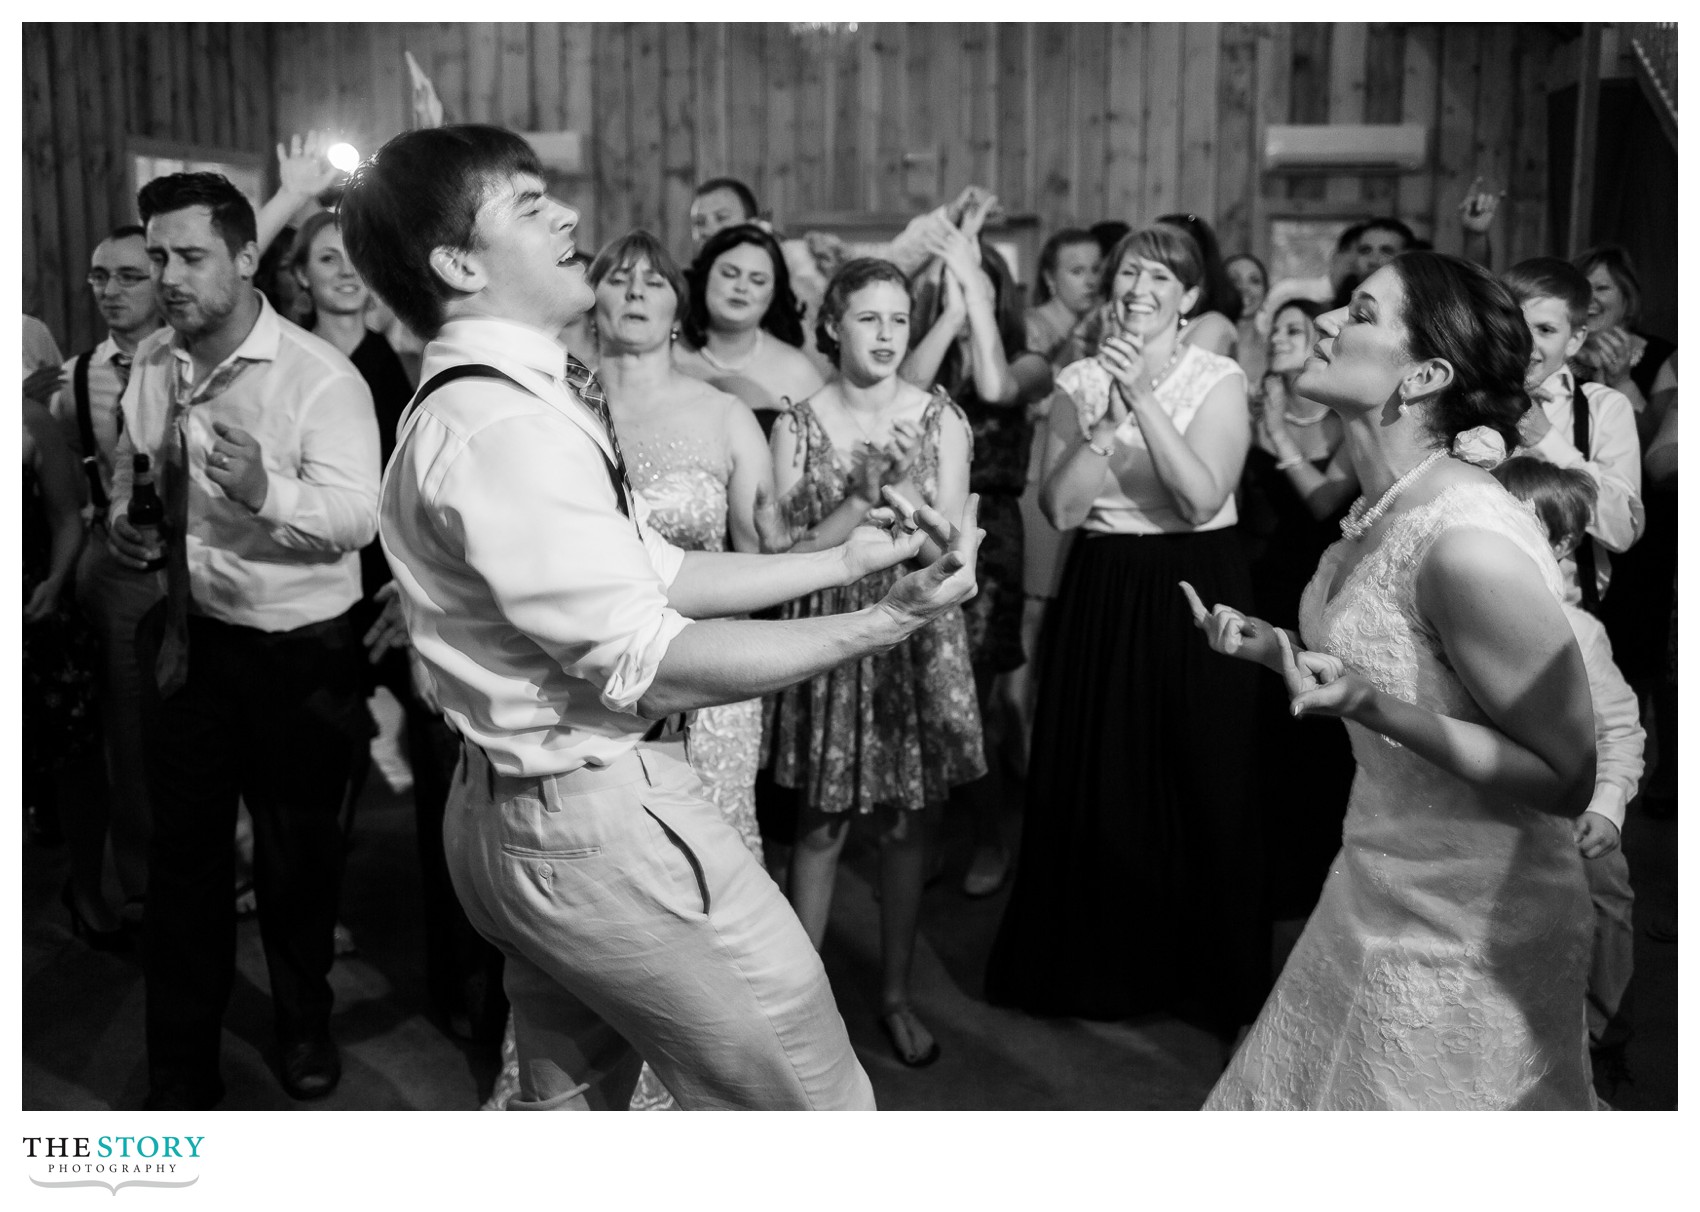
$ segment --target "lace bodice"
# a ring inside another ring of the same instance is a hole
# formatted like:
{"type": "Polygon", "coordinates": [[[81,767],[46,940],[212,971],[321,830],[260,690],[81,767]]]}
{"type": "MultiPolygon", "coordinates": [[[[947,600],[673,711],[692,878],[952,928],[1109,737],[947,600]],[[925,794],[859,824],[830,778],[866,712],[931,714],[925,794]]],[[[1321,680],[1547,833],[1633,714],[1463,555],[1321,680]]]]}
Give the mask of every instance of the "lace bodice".
{"type": "MultiPolygon", "coordinates": [[[[1355,723],[1348,723],[1358,769],[1338,855],[1320,900],[1257,1024],[1206,1105],[1221,1108],[1586,1108],[1592,1105],[1582,999],[1592,926],[1588,895],[1569,820],[1539,805],[1518,803],[1451,774],[1355,723]]],[[[1300,627],[1307,647],[1337,656],[1387,694],[1455,719],[1487,723],[1415,605],[1415,580],[1436,538],[1457,527],[1481,529],[1504,536],[1531,558],[1557,601],[1563,582],[1532,512],[1494,484],[1459,484],[1393,520],[1377,547],[1350,572],[1331,601],[1325,597],[1349,548],[1345,540],[1328,549],[1301,602],[1300,627]]]]}
{"type": "MultiPolygon", "coordinates": [[[[1238,517],[1234,496],[1230,493],[1215,516],[1198,525],[1178,514],[1172,496],[1159,480],[1140,422],[1130,414],[1117,430],[1102,487],[1090,509],[1082,528],[1103,533],[1156,534],[1211,530],[1234,525],[1238,517]]],[[[1187,345],[1174,369],[1155,389],[1155,399],[1179,433],[1185,434],[1212,391],[1225,380],[1237,380],[1243,399],[1245,374],[1233,360],[1187,345]]],[[[1056,375],[1056,386],[1072,398],[1081,435],[1086,436],[1108,409],[1113,379],[1096,357],[1073,362],[1056,375]]]]}
{"type": "Polygon", "coordinates": [[[630,443],[628,469],[634,488],[641,492],[651,508],[651,524],[672,544],[687,550],[722,551],[726,550],[728,519],[727,485],[731,474],[730,457],[723,440],[686,436],[636,439],[630,443]]]}
{"type": "Polygon", "coordinates": [[[1328,548],[1300,603],[1301,633],[1307,646],[1337,656],[1387,694],[1448,716],[1480,722],[1485,719],[1438,647],[1438,639],[1417,611],[1415,596],[1416,575],[1435,540],[1456,526],[1488,530],[1511,540],[1534,562],[1554,595],[1562,597],[1563,580],[1532,509],[1493,484],[1462,484],[1394,520],[1379,545],[1353,569],[1330,601],[1326,596],[1353,544],[1343,539],[1328,548]]]}

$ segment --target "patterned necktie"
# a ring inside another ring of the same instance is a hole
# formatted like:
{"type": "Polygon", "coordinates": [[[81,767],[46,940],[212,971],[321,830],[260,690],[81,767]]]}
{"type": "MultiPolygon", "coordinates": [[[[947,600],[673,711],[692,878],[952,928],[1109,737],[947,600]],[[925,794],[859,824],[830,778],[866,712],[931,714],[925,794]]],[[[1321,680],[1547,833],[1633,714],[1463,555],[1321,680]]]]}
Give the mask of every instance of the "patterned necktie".
{"type": "Polygon", "coordinates": [[[563,377],[567,384],[602,423],[612,450],[615,464],[628,501],[631,496],[630,480],[604,390],[595,373],[570,353],[566,355],[563,377]]]}
{"type": "MultiPolygon", "coordinates": [[[[118,384],[117,400],[121,404],[130,379],[133,362],[133,355],[119,352],[112,357],[112,363],[118,384]]],[[[121,435],[124,431],[124,413],[121,406],[114,409],[116,432],[121,435]]]]}
{"type": "Polygon", "coordinates": [[[192,383],[192,368],[186,360],[175,360],[171,405],[166,426],[163,475],[167,554],[167,607],[165,630],[154,673],[162,697],[172,696],[186,681],[188,665],[188,609],[191,597],[187,550],[189,514],[189,475],[188,420],[190,409],[218,397],[255,363],[243,359],[221,367],[197,394],[192,383]]]}

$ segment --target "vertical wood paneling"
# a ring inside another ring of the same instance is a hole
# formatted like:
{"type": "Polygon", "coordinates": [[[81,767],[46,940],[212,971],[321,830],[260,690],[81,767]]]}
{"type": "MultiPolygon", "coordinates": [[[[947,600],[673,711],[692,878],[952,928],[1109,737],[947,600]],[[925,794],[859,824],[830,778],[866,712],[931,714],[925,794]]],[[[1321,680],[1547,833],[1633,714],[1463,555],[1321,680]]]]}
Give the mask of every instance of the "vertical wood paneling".
{"type": "Polygon", "coordinates": [[[793,212],[817,210],[831,202],[828,180],[835,152],[832,146],[832,120],[837,82],[827,58],[826,48],[779,32],[780,27],[775,27],[776,41],[790,42],[795,62],[795,86],[792,95],[792,136],[796,159],[791,179],[792,194],[789,209],[793,212]]]}
{"type": "Polygon", "coordinates": [[[1450,210],[1457,205],[1469,183],[1475,154],[1474,132],[1481,73],[1481,34],[1479,26],[1451,25],[1443,29],[1440,87],[1439,123],[1433,205],[1434,243],[1439,251],[1457,254],[1462,249],[1462,234],[1457,224],[1448,220],[1450,210]]]}
{"type": "Polygon", "coordinates": [[[652,23],[638,23],[633,27],[628,90],[631,118],[632,176],[636,195],[632,201],[632,224],[658,233],[660,229],[661,186],[663,178],[660,27],[652,23]]]}
{"type": "Polygon", "coordinates": [[[33,278],[26,272],[25,297],[36,296],[37,316],[48,326],[63,349],[69,343],[67,325],[68,292],[73,285],[66,272],[71,263],[61,238],[58,177],[60,164],[55,138],[56,114],[53,92],[54,61],[49,26],[25,24],[22,60],[24,76],[24,126],[27,178],[33,205],[33,257],[25,257],[36,271],[33,278]]]}
{"type": "Polygon", "coordinates": [[[682,248],[689,193],[702,178],[723,173],[743,178],[780,220],[809,211],[905,211],[946,200],[971,180],[992,186],[1011,213],[1034,213],[1043,229],[1115,216],[1135,223],[1178,208],[1213,217],[1225,248],[1266,252],[1269,211],[1316,198],[1397,214],[1455,244],[1451,207],[1476,172],[1508,191],[1494,243],[1502,262],[1546,249],[1545,111],[1555,33],[1541,26],[1462,27],[1431,24],[870,23],[832,47],[777,24],[293,23],[26,25],[24,67],[24,284],[66,346],[94,320],[78,287],[90,245],[131,211],[125,142],[128,135],[263,153],[289,132],[337,126],[371,149],[409,124],[412,103],[401,51],[412,50],[436,85],[448,121],[494,121],[521,129],[572,129],[585,137],[585,176],[565,189],[582,211],[588,248],[643,222],[682,248]],[[1327,179],[1263,175],[1259,163],[1264,125],[1288,122],[1420,122],[1434,132],[1429,170],[1327,179]]]}
{"type": "Polygon", "coordinates": [[[384,142],[410,127],[411,101],[411,83],[406,70],[404,52],[410,48],[403,27],[394,23],[383,23],[373,26],[369,48],[372,105],[370,125],[365,133],[370,143],[359,148],[363,155],[369,154],[384,142]]]}
{"type": "Polygon", "coordinates": [[[593,125],[594,48],[592,27],[581,24],[567,24],[562,27],[561,54],[566,75],[563,87],[563,118],[565,128],[589,135],[593,125]]]}
{"type": "Polygon", "coordinates": [[[724,174],[729,161],[726,69],[730,52],[728,27],[724,22],[697,27],[693,109],[696,116],[696,137],[695,158],[698,180],[724,174]]]}
{"type": "MultiPolygon", "coordinates": [[[[1398,29],[1386,23],[1375,23],[1368,27],[1364,121],[1373,124],[1395,124],[1400,122],[1401,90],[1403,79],[1403,41],[1398,29]]],[[[1362,198],[1366,211],[1379,214],[1396,212],[1397,174],[1365,175],[1362,181],[1362,198]]]]}
{"type": "Polygon", "coordinates": [[[1068,218],[1071,208],[1072,139],[1056,137],[1056,132],[1067,131],[1071,112],[1071,78],[1074,48],[1073,27],[1058,22],[1037,26],[1034,39],[1034,115],[1039,136],[1033,149],[1037,193],[1032,205],[1050,227],[1068,218]]]}
{"type": "MultiPolygon", "coordinates": [[[[1292,28],[1292,56],[1289,99],[1290,115],[1287,120],[1296,124],[1323,124],[1329,122],[1331,51],[1331,26],[1317,23],[1297,23],[1292,28]]],[[[1318,200],[1326,196],[1326,182],[1322,177],[1299,176],[1289,180],[1288,197],[1298,200],[1318,200]]]]}
{"type": "Polygon", "coordinates": [[[966,26],[962,51],[967,65],[967,87],[961,100],[968,114],[964,125],[969,141],[969,178],[995,189],[998,178],[996,129],[999,83],[996,72],[994,35],[990,26],[982,22],[966,26]]]}
{"type": "Polygon", "coordinates": [[[1214,209],[1216,231],[1225,257],[1251,248],[1251,198],[1257,187],[1256,68],[1256,29],[1248,23],[1226,23],[1222,30],[1218,99],[1220,142],[1215,164],[1217,205],[1214,209]]]}
{"type": "Polygon", "coordinates": [[[1131,220],[1136,227],[1154,221],[1158,215],[1173,212],[1178,206],[1180,145],[1184,46],[1181,26],[1173,24],[1152,25],[1147,40],[1147,85],[1145,115],[1145,187],[1140,211],[1131,220]]]}
{"type": "MultiPolygon", "coordinates": [[[[1365,120],[1368,26],[1364,23],[1338,23],[1333,26],[1329,57],[1328,121],[1333,124],[1360,124],[1365,120]]],[[[1333,173],[1326,181],[1325,196],[1331,201],[1342,202],[1362,201],[1362,178],[1333,173]]]]}
{"type": "Polygon", "coordinates": [[[1217,212],[1216,179],[1218,124],[1218,90],[1221,28],[1218,23],[1198,22],[1184,26],[1182,137],[1178,200],[1175,209],[1198,213],[1214,225],[1217,212]]]}
{"type": "MultiPolygon", "coordinates": [[[[874,189],[870,208],[878,210],[895,210],[904,203],[904,157],[907,150],[905,117],[908,95],[906,61],[908,27],[895,23],[876,25],[873,52],[874,70],[864,92],[877,114],[876,155],[872,172],[874,189]]],[[[770,162],[774,152],[769,148],[770,162]]]]}
{"type": "Polygon", "coordinates": [[[496,122],[512,129],[529,131],[542,128],[536,117],[531,94],[530,55],[530,30],[529,24],[508,22],[501,25],[498,32],[498,74],[494,112],[496,122]]]}
{"type": "MultiPolygon", "coordinates": [[[[1438,158],[1439,140],[1440,28],[1431,24],[1409,26],[1405,37],[1401,107],[1401,122],[1421,124],[1428,128],[1430,164],[1438,158]]],[[[1432,172],[1402,174],[1397,189],[1397,213],[1409,222],[1420,222],[1424,230],[1432,231],[1434,207],[1434,176],[1432,172]]]]}
{"type": "Polygon", "coordinates": [[[796,176],[795,118],[800,67],[797,47],[784,26],[769,24],[764,27],[764,48],[768,71],[768,88],[766,98],[766,193],[757,197],[780,219],[797,212],[797,195],[794,184],[796,176]]]}
{"type": "Polygon", "coordinates": [[[863,194],[863,164],[869,151],[863,141],[864,131],[861,116],[863,45],[867,40],[866,32],[859,32],[853,43],[836,55],[829,66],[828,82],[831,88],[827,115],[828,137],[825,177],[827,188],[825,206],[859,207],[863,194]]]}
{"type": "Polygon", "coordinates": [[[90,252],[83,152],[84,134],[77,98],[77,53],[74,25],[56,22],[50,26],[51,60],[53,83],[53,123],[56,166],[59,246],[70,296],[62,305],[63,326],[54,331],[61,344],[81,349],[87,345],[90,326],[87,307],[77,297],[74,284],[90,252]]]}
{"type": "Polygon", "coordinates": [[[1110,27],[1104,24],[1085,24],[1077,29],[1072,97],[1072,126],[1076,133],[1072,191],[1067,213],[1057,221],[1074,225],[1093,222],[1105,215],[1105,201],[1109,156],[1108,142],[1110,27]]]}
{"type": "Polygon", "coordinates": [[[1510,211],[1509,246],[1502,262],[1506,267],[1530,256],[1544,255],[1549,251],[1545,194],[1547,186],[1547,92],[1549,45],[1525,40],[1518,43],[1517,82],[1517,121],[1511,172],[1506,203],[1510,211]]]}
{"type": "Polygon", "coordinates": [[[1135,223],[1143,200],[1144,158],[1145,25],[1117,22],[1111,29],[1107,84],[1106,179],[1103,208],[1097,216],[1086,217],[1090,223],[1106,218],[1135,223]]]}
{"type": "MultiPolygon", "coordinates": [[[[1512,161],[1516,88],[1514,27],[1498,22],[1483,27],[1482,62],[1471,170],[1471,178],[1480,177],[1483,189],[1500,191],[1508,188],[1512,161]]],[[[1506,249],[1510,218],[1509,208],[1501,204],[1490,232],[1493,248],[1506,249]]],[[[1441,223],[1457,226],[1456,207],[1463,195],[1462,189],[1458,198],[1442,200],[1444,209],[1436,216],[1441,223]]]]}
{"type": "Polygon", "coordinates": [[[665,246],[682,255],[689,249],[688,212],[696,177],[696,145],[693,64],[693,28],[686,23],[676,22],[663,26],[661,49],[661,85],[663,138],[659,222],[655,230],[665,246]]]}
{"type": "MultiPolygon", "coordinates": [[[[634,185],[629,152],[631,141],[626,71],[605,69],[593,73],[594,115],[594,145],[597,165],[594,212],[585,223],[592,242],[601,245],[633,227],[632,212],[634,185]]],[[[601,65],[625,64],[630,47],[629,28],[623,24],[610,23],[593,26],[593,60],[601,65]]]]}
{"type": "Polygon", "coordinates": [[[1027,136],[1033,84],[1030,66],[1032,28],[1024,24],[1007,23],[996,26],[996,56],[999,87],[997,103],[998,175],[997,190],[1008,209],[1026,211],[1031,205],[1031,142],[1027,136]]]}

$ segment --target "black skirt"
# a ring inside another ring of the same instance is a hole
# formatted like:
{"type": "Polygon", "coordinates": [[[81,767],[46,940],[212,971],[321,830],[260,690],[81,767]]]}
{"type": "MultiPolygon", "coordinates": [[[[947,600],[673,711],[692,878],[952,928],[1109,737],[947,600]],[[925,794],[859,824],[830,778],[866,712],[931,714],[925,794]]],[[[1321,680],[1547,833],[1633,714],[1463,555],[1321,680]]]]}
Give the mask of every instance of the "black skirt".
{"type": "Polygon", "coordinates": [[[1262,824],[1252,807],[1254,779],[1293,775],[1294,771],[1256,771],[1257,678],[1272,676],[1248,662],[1217,656],[1194,625],[1178,581],[1188,580],[1206,601],[1254,609],[1246,560],[1234,528],[1173,536],[1081,536],[1073,546],[1045,634],[1017,877],[987,970],[988,1000],[1040,1013],[1112,1020],[1155,1011],[1178,1014],[1224,1034],[1254,1017],[1269,989],[1269,929],[1263,895],[1262,824]]]}

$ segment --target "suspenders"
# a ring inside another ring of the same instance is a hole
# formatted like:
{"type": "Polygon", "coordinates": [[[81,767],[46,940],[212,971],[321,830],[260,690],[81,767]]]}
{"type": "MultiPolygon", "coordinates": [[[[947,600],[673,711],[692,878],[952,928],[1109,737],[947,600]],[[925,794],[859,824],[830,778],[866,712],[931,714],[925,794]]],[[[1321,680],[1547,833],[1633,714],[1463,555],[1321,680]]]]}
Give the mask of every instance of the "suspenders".
{"type": "MultiPolygon", "coordinates": [[[[94,351],[86,351],[77,357],[73,365],[72,386],[80,440],[84,452],[81,462],[88,482],[90,499],[97,520],[105,517],[109,503],[102,484],[97,454],[98,450],[92,426],[92,417],[88,386],[88,372],[94,351]]],[[[122,411],[118,415],[121,426],[122,411]]]]}
{"type": "MultiPolygon", "coordinates": [[[[1576,565],[1582,608],[1598,618],[1601,606],[1598,589],[1595,541],[1592,536],[1584,533],[1575,553],[1576,565]]],[[[1573,445],[1584,458],[1588,458],[1591,422],[1588,401],[1580,381],[1573,380],[1573,445]]]]}
{"type": "MultiPolygon", "coordinates": [[[[503,380],[531,394],[531,389],[501,370],[486,364],[461,364],[449,368],[432,377],[417,392],[411,405],[415,407],[436,390],[449,383],[464,378],[476,377],[503,380]]],[[[619,509],[623,516],[632,518],[628,484],[622,470],[599,445],[598,450],[601,454],[618,502],[619,509]]]]}

